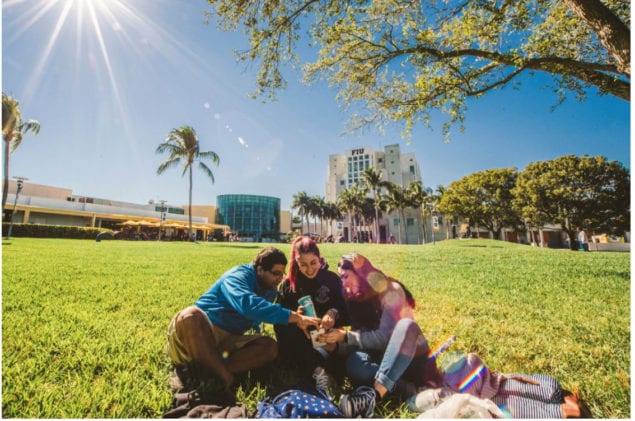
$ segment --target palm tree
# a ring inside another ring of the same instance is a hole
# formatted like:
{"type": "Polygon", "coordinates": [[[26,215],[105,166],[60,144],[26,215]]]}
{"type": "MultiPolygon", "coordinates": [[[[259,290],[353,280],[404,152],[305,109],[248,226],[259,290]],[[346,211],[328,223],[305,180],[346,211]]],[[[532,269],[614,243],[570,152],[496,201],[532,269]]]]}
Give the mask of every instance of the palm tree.
{"type": "Polygon", "coordinates": [[[406,193],[411,206],[420,209],[419,217],[421,218],[421,223],[423,230],[423,242],[425,245],[426,239],[425,212],[425,201],[428,194],[426,190],[424,190],[421,181],[412,181],[406,189],[406,193]]]}
{"type": "Polygon", "coordinates": [[[157,170],[157,174],[161,174],[167,169],[177,165],[183,161],[183,168],[182,177],[187,171],[189,174],[189,209],[188,213],[189,227],[189,238],[192,239],[192,197],[193,175],[192,164],[198,160],[199,167],[211,180],[214,184],[214,176],[212,171],[202,160],[209,160],[218,166],[220,161],[218,154],[212,151],[200,152],[200,143],[194,129],[189,126],[183,126],[170,131],[164,142],[157,147],[156,153],[163,153],[168,152],[169,156],[165,161],[160,164],[157,170]]]}
{"type": "MultiPolygon", "coordinates": [[[[292,209],[297,209],[299,214],[301,218],[306,217],[307,226],[307,230],[310,231],[309,218],[310,208],[311,202],[310,198],[306,192],[302,191],[297,193],[293,196],[293,200],[291,204],[292,209]]],[[[305,233],[301,225],[301,234],[305,233]]]]}
{"type": "MultiPolygon", "coordinates": [[[[361,209],[360,213],[364,226],[370,228],[370,224],[373,224],[373,229],[375,226],[375,215],[379,214],[377,209],[375,207],[375,202],[373,198],[368,197],[364,197],[362,202],[361,209]]],[[[376,242],[374,235],[372,228],[368,239],[372,238],[376,242]]]]}
{"type": "Polygon", "coordinates": [[[314,216],[320,219],[320,226],[319,235],[322,236],[324,235],[323,230],[323,219],[325,218],[326,210],[326,202],[324,197],[319,196],[315,196],[314,199],[314,216]]]}
{"type": "MultiPolygon", "coordinates": [[[[398,233],[399,243],[402,244],[401,237],[401,225],[403,225],[403,209],[406,205],[404,190],[401,186],[391,183],[388,187],[388,193],[384,195],[384,199],[386,204],[386,209],[389,213],[394,211],[398,213],[398,218],[399,222],[398,229],[398,233]]],[[[406,243],[407,241],[407,231],[406,234],[406,243]]]]}
{"type": "Polygon", "coordinates": [[[324,217],[327,221],[329,229],[329,235],[332,235],[332,226],[333,220],[341,219],[342,215],[341,212],[335,203],[327,201],[324,208],[324,217]]]}
{"type": "Polygon", "coordinates": [[[37,135],[40,129],[40,125],[38,121],[34,120],[23,121],[19,107],[19,101],[3,92],[2,95],[2,133],[5,144],[4,145],[3,186],[2,201],[2,210],[4,210],[7,201],[9,180],[9,155],[20,145],[24,135],[30,131],[37,135]]]}
{"type": "MultiPolygon", "coordinates": [[[[430,195],[432,196],[435,207],[438,207],[447,189],[444,185],[437,185],[436,192],[433,196],[430,188],[430,195]]],[[[456,221],[454,215],[449,214],[445,215],[446,227],[446,239],[451,239],[451,227],[456,221]],[[451,220],[452,224],[449,223],[451,220]]]]}
{"type": "Polygon", "coordinates": [[[382,180],[382,172],[374,167],[368,167],[361,174],[361,179],[363,183],[373,194],[375,214],[374,222],[375,234],[375,242],[379,243],[379,210],[380,204],[379,191],[380,187],[386,187],[388,182],[382,180]]]}
{"type": "MultiPolygon", "coordinates": [[[[309,204],[308,209],[309,215],[313,218],[314,222],[314,230],[313,232],[317,235],[319,235],[317,227],[317,221],[320,217],[321,214],[320,203],[321,198],[318,196],[309,196],[309,204]]],[[[310,227],[309,229],[309,235],[311,235],[310,227]]]]}
{"type": "Polygon", "coordinates": [[[354,229],[354,218],[361,209],[361,205],[365,194],[364,190],[360,188],[356,183],[349,188],[341,191],[338,196],[338,207],[348,214],[350,222],[349,241],[352,241],[354,229]]]}

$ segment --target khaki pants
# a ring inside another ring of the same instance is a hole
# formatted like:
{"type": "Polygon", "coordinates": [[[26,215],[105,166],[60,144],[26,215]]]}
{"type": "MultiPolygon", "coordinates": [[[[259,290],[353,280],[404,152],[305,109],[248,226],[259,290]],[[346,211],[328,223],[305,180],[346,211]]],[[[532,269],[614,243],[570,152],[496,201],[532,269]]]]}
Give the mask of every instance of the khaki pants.
{"type": "Polygon", "coordinates": [[[200,312],[202,317],[209,322],[209,334],[213,336],[222,359],[227,359],[232,352],[236,350],[244,347],[249,343],[263,336],[260,335],[237,335],[213,325],[205,313],[197,307],[192,306],[177,313],[172,320],[168,330],[166,351],[171,361],[175,365],[185,365],[191,362],[192,358],[183,344],[182,340],[177,333],[178,330],[177,325],[186,317],[190,317],[188,313],[185,317],[182,313],[200,312]]]}

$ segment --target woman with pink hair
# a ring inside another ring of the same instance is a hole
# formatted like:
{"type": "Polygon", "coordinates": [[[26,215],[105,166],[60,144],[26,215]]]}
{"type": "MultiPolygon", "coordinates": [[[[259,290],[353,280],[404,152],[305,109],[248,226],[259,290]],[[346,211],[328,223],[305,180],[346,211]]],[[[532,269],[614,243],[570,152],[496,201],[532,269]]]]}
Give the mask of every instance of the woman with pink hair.
{"type": "Polygon", "coordinates": [[[342,281],[351,319],[351,330],[335,329],[319,336],[318,339],[328,343],[336,344],[340,351],[348,354],[346,363],[347,373],[352,383],[359,386],[353,393],[342,396],[340,405],[346,418],[371,417],[376,403],[389,392],[396,391],[407,397],[414,394],[418,386],[436,387],[442,385],[442,376],[437,367],[434,359],[427,358],[430,350],[427,340],[413,318],[415,306],[415,301],[409,290],[400,282],[387,276],[381,271],[374,267],[368,259],[358,253],[342,257],[338,265],[339,274],[342,281]]]}
{"type": "MultiPolygon", "coordinates": [[[[279,287],[277,301],[281,306],[292,310],[305,311],[304,307],[299,305],[298,300],[303,297],[310,296],[314,306],[315,316],[322,319],[321,327],[326,331],[334,327],[350,325],[347,307],[343,294],[341,279],[335,273],[328,270],[328,265],[321,256],[317,243],[309,237],[297,237],[292,245],[289,274],[279,287]]],[[[275,325],[274,328],[278,342],[280,355],[283,360],[297,366],[301,374],[307,377],[312,376],[315,381],[317,390],[327,398],[331,399],[328,388],[332,381],[325,368],[329,369],[333,373],[340,371],[335,368],[337,361],[330,356],[335,349],[335,345],[319,346],[314,347],[311,340],[305,336],[303,331],[294,326],[275,325]]]]}

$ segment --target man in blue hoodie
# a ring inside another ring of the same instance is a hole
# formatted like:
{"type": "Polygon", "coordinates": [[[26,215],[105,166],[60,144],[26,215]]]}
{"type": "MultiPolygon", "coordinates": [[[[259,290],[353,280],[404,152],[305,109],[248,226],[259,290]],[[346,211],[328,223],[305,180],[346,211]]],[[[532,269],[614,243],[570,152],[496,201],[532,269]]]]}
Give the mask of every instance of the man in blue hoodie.
{"type": "Polygon", "coordinates": [[[176,314],[169,326],[167,352],[178,373],[180,369],[187,368],[192,376],[201,379],[214,375],[219,376],[228,390],[233,384],[235,374],[266,365],[274,360],[279,352],[275,339],[257,334],[244,334],[251,328],[259,330],[261,323],[282,324],[296,323],[309,338],[307,329],[311,326],[319,327],[320,319],[306,316],[272,303],[277,295],[277,287],[284,277],[287,259],[283,252],[273,247],[269,247],[259,252],[252,263],[234,267],[222,275],[195,303],[176,314]]]}

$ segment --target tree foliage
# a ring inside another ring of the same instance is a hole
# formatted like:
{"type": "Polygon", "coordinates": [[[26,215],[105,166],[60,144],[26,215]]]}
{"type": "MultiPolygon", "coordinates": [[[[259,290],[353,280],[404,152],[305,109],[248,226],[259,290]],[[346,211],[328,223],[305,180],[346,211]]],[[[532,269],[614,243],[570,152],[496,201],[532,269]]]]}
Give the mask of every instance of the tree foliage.
{"type": "Polygon", "coordinates": [[[531,163],[519,175],[514,192],[514,205],[523,217],[533,224],[539,226],[546,223],[560,223],[572,240],[576,228],[581,227],[598,232],[622,235],[624,231],[630,229],[630,176],[628,170],[618,161],[609,161],[603,156],[594,157],[567,155],[553,160],[531,163]]]}
{"type": "Polygon", "coordinates": [[[23,121],[18,100],[2,92],[2,134],[4,142],[3,184],[2,201],[2,209],[4,210],[8,196],[9,166],[9,155],[21,144],[24,135],[30,131],[35,135],[39,134],[40,124],[37,120],[31,120],[23,121]]]}
{"type": "Polygon", "coordinates": [[[294,0],[262,1],[208,0],[212,8],[205,12],[224,30],[243,29],[251,47],[238,53],[239,60],[259,64],[254,95],[274,100],[277,91],[285,87],[284,66],[299,65],[305,40],[318,51],[303,66],[305,80],[311,83],[323,78],[339,88],[338,98],[345,107],[359,102],[361,112],[351,118],[351,130],[373,124],[402,123],[405,135],[409,135],[414,124],[423,124],[429,127],[433,110],[446,114],[443,131],[447,138],[453,125],[462,126],[469,99],[509,85],[518,86],[523,74],[539,72],[552,75],[550,86],[561,102],[571,93],[581,101],[591,86],[602,93],[630,100],[630,2],[625,0],[445,0],[404,1],[384,0],[363,1],[355,0],[338,1],[294,0]]]}
{"type": "Polygon", "coordinates": [[[355,228],[354,219],[357,215],[361,213],[366,193],[365,189],[358,184],[354,184],[351,186],[341,191],[338,196],[337,200],[337,204],[340,209],[349,216],[350,224],[351,230],[350,228],[348,241],[353,242],[353,235],[356,230],[355,228]]]}
{"type": "Polygon", "coordinates": [[[517,169],[494,169],[470,174],[457,181],[451,183],[440,199],[439,207],[442,212],[454,215],[459,215],[469,218],[471,224],[475,224],[486,227],[496,239],[500,239],[500,233],[504,227],[516,227],[522,222],[512,206],[512,190],[515,185],[518,174],[517,169]]]}
{"type": "Polygon", "coordinates": [[[305,217],[307,224],[307,232],[311,231],[310,230],[310,226],[309,219],[311,202],[310,201],[310,197],[304,190],[295,194],[292,201],[291,206],[292,209],[297,209],[301,220],[305,217]]]}
{"type": "Polygon", "coordinates": [[[387,187],[388,182],[382,179],[382,171],[373,167],[368,167],[361,174],[361,180],[365,187],[372,192],[373,198],[374,218],[373,216],[374,224],[374,234],[375,242],[379,242],[380,235],[379,230],[380,193],[380,187],[387,187]]]}
{"type": "Polygon", "coordinates": [[[404,208],[409,207],[407,188],[405,188],[395,183],[388,184],[388,191],[382,196],[388,213],[397,212],[399,222],[398,227],[398,242],[402,245],[401,233],[402,229],[400,228],[403,226],[405,237],[405,243],[408,243],[407,231],[405,225],[404,208]]]}

